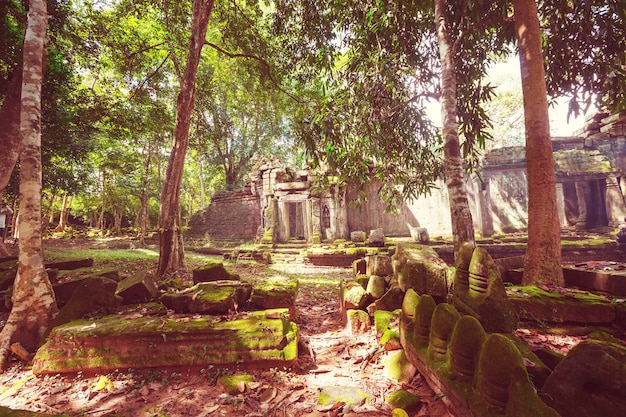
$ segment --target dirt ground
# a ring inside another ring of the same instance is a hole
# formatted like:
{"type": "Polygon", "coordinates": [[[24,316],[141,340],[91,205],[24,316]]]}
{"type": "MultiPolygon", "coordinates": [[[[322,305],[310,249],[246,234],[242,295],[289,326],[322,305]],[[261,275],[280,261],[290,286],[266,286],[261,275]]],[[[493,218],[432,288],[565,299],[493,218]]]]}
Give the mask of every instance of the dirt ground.
{"type": "MultiPolygon", "coordinates": [[[[398,389],[406,389],[415,393],[421,398],[421,405],[410,417],[445,417],[450,415],[442,401],[427,385],[418,373],[409,384],[401,384],[384,376],[382,361],[388,353],[379,348],[373,329],[367,334],[355,336],[345,329],[342,323],[338,300],[338,281],[352,273],[347,269],[315,267],[300,263],[291,258],[275,263],[276,273],[297,273],[301,280],[297,304],[299,315],[297,320],[302,338],[300,357],[296,365],[290,368],[277,368],[245,370],[254,376],[254,380],[243,394],[227,395],[217,381],[220,375],[236,373],[244,370],[209,367],[201,369],[139,369],[121,370],[104,375],[58,375],[42,377],[34,376],[27,365],[14,358],[10,368],[0,376],[0,406],[46,413],[76,416],[182,417],[241,416],[390,416],[392,409],[385,401],[385,396],[398,389]],[[318,406],[318,393],[327,387],[332,387],[331,391],[355,388],[367,393],[371,399],[363,404],[349,405],[339,402],[324,406],[318,406]]],[[[255,274],[255,268],[248,265],[236,270],[245,280],[245,274],[255,274]]],[[[0,317],[0,327],[4,323],[5,317],[0,317]]]]}

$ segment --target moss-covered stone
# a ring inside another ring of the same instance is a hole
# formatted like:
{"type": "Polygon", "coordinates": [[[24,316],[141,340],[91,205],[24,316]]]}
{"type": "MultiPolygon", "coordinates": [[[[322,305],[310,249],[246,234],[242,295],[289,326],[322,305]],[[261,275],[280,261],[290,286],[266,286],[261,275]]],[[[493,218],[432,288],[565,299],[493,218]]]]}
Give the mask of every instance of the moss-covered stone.
{"type": "Polygon", "coordinates": [[[416,307],[413,325],[413,338],[412,342],[418,347],[427,347],[429,342],[429,338],[432,318],[436,305],[434,298],[427,294],[420,296],[419,301],[416,307]]]}
{"type": "MultiPolygon", "coordinates": [[[[530,381],[525,371],[521,368],[515,368],[511,376],[511,380],[508,389],[508,401],[505,410],[506,417],[562,417],[559,413],[541,400],[530,381]]],[[[584,414],[576,414],[581,416],[584,414]]]]}
{"type": "Polygon", "coordinates": [[[412,321],[415,315],[415,311],[419,301],[420,295],[411,288],[405,292],[402,305],[402,313],[407,319],[412,321]]]}
{"type": "Polygon", "coordinates": [[[522,319],[553,323],[567,323],[601,324],[612,323],[616,320],[616,312],[615,305],[605,298],[594,294],[579,292],[572,290],[566,292],[548,291],[535,286],[516,286],[509,288],[509,298],[522,319]]]}
{"type": "Polygon", "coordinates": [[[465,315],[459,318],[454,328],[450,338],[449,351],[451,372],[456,376],[470,380],[474,377],[481,348],[487,336],[482,326],[478,320],[472,316],[465,315]]]}
{"type": "Polygon", "coordinates": [[[362,287],[358,282],[354,281],[348,281],[343,284],[342,299],[343,304],[345,309],[362,309],[366,307],[370,300],[370,297],[365,288],[362,287]]]}
{"type": "Polygon", "coordinates": [[[396,408],[392,410],[392,412],[391,417],[409,417],[408,413],[404,410],[400,408],[396,408]]]}
{"type": "Polygon", "coordinates": [[[399,243],[394,257],[397,261],[395,263],[396,274],[399,286],[403,291],[413,288],[418,294],[429,294],[442,300],[447,296],[450,282],[449,269],[447,265],[437,254],[432,247],[417,244],[407,243],[399,243]]]}
{"type": "Polygon", "coordinates": [[[238,276],[227,271],[224,266],[222,262],[210,262],[192,271],[193,280],[194,284],[201,282],[206,282],[222,280],[239,280],[238,276]]]}
{"type": "Polygon", "coordinates": [[[407,411],[411,411],[415,410],[419,406],[421,402],[421,398],[417,395],[411,392],[404,390],[398,390],[392,392],[385,397],[385,401],[395,408],[399,408],[407,411]]]}
{"type": "Polygon", "coordinates": [[[376,275],[371,275],[369,278],[368,283],[366,288],[366,292],[370,295],[372,299],[376,300],[380,298],[385,294],[386,290],[386,282],[385,277],[376,275]]]}
{"type": "Polygon", "coordinates": [[[350,330],[352,334],[363,334],[368,332],[371,328],[370,317],[366,311],[360,310],[349,309],[346,313],[347,317],[347,326],[350,330]]]}
{"type": "Polygon", "coordinates": [[[556,367],[544,385],[542,397],[545,402],[556,410],[564,417],[576,416],[595,417],[622,417],[626,408],[626,347],[614,343],[592,340],[587,340],[576,345],[556,367]]]}
{"type": "Polygon", "coordinates": [[[213,281],[211,282],[201,282],[191,287],[183,292],[167,292],[161,295],[159,301],[169,308],[179,313],[227,314],[229,311],[234,312],[238,306],[244,306],[249,299],[252,292],[252,284],[238,281],[213,281]]]}
{"type": "Polygon", "coordinates": [[[428,353],[431,358],[440,361],[446,361],[448,357],[448,343],[455,325],[459,319],[460,315],[454,306],[445,302],[436,306],[433,312],[429,336],[428,353]]]}
{"type": "Polygon", "coordinates": [[[355,387],[337,386],[325,386],[320,388],[320,391],[318,397],[318,405],[322,406],[332,404],[339,402],[343,402],[347,404],[356,405],[361,405],[370,400],[371,396],[359,388],[355,387]]]}
{"type": "Polygon", "coordinates": [[[110,309],[121,304],[121,297],[116,296],[117,282],[107,278],[101,277],[90,277],[83,280],[74,292],[68,301],[59,311],[59,312],[52,322],[52,327],[58,326],[80,318],[89,313],[97,311],[110,309]]]}
{"type": "Polygon", "coordinates": [[[505,408],[509,399],[508,388],[515,368],[525,369],[523,358],[519,351],[510,339],[501,334],[491,334],[487,338],[481,349],[478,364],[478,370],[476,388],[482,399],[487,403],[496,407],[505,408]]]}
{"type": "Polygon", "coordinates": [[[384,375],[399,382],[408,383],[413,377],[417,371],[417,370],[413,364],[407,360],[403,349],[391,354],[383,360],[384,371],[384,375]]]}
{"type": "Polygon", "coordinates": [[[404,292],[400,289],[396,287],[392,286],[385,292],[382,297],[375,301],[367,307],[367,311],[372,315],[379,310],[395,311],[393,310],[401,309],[402,303],[404,296],[404,292]]]}
{"type": "Polygon", "coordinates": [[[158,292],[154,276],[146,271],[141,271],[120,281],[117,286],[116,295],[120,296],[125,304],[131,304],[149,301],[156,299],[158,292]]]}
{"type": "Polygon", "coordinates": [[[218,378],[218,382],[225,392],[231,395],[235,395],[246,392],[248,388],[248,384],[254,382],[254,379],[253,375],[245,373],[246,374],[224,375],[218,378]]]}
{"type": "Polygon", "coordinates": [[[79,320],[54,328],[50,334],[47,341],[37,352],[33,360],[33,373],[38,374],[48,374],[74,372],[104,372],[116,369],[171,366],[191,366],[251,364],[264,364],[268,366],[287,365],[297,360],[298,327],[289,318],[287,308],[246,313],[236,320],[223,321],[218,317],[207,316],[198,318],[180,317],[143,317],[116,315],[107,316],[97,320],[79,320]]]}
{"type": "MultiPolygon", "coordinates": [[[[464,265],[458,264],[456,273],[455,291],[452,298],[452,303],[460,312],[474,316],[479,320],[487,332],[509,333],[516,329],[519,321],[516,309],[507,296],[506,290],[500,277],[498,269],[491,257],[485,249],[480,247],[474,249],[468,269],[468,285],[466,290],[461,271],[464,265]]],[[[465,245],[466,251],[470,248],[465,245]]],[[[463,251],[464,256],[468,254],[463,251]]]]}
{"type": "Polygon", "coordinates": [[[250,304],[255,307],[261,309],[288,308],[291,319],[295,320],[297,315],[296,304],[296,299],[298,294],[299,284],[298,279],[294,278],[279,276],[275,276],[266,279],[265,281],[255,283],[250,296],[250,304]]]}

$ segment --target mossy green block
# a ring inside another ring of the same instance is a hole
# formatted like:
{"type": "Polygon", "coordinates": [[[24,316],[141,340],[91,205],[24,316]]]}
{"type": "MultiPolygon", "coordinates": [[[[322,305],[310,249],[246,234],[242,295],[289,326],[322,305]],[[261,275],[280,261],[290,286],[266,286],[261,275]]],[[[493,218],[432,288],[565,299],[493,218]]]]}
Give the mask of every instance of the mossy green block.
{"type": "Polygon", "coordinates": [[[374,313],[374,319],[376,334],[381,335],[387,331],[391,329],[397,332],[398,328],[398,324],[401,311],[400,309],[392,311],[378,310],[374,313]]]}
{"type": "Polygon", "coordinates": [[[408,391],[404,390],[398,390],[391,393],[385,397],[385,401],[394,407],[399,408],[405,410],[411,410],[419,405],[421,401],[420,397],[408,391]]]}
{"type": "Polygon", "coordinates": [[[221,376],[218,381],[222,386],[227,393],[231,395],[236,395],[241,393],[240,388],[241,383],[245,384],[246,390],[249,383],[255,382],[253,375],[245,373],[247,374],[225,375],[221,376]]]}
{"type": "Polygon", "coordinates": [[[345,402],[346,404],[359,405],[371,400],[371,396],[359,388],[355,387],[337,386],[326,386],[320,388],[320,392],[318,396],[318,405],[324,405],[333,404],[339,402],[345,402]]]}
{"type": "Polygon", "coordinates": [[[384,362],[384,374],[390,378],[402,382],[409,382],[417,370],[408,360],[403,350],[400,350],[388,356],[384,362]]]}

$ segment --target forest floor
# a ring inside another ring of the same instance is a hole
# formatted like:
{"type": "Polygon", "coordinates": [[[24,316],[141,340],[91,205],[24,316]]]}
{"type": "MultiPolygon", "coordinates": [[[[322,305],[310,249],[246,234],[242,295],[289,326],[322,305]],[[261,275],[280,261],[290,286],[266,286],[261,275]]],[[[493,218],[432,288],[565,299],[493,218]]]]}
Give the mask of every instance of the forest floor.
{"type": "MultiPolygon", "coordinates": [[[[444,417],[450,415],[442,401],[428,386],[418,373],[409,384],[401,384],[385,376],[382,363],[386,355],[392,354],[380,349],[373,330],[363,335],[354,335],[343,326],[338,298],[338,283],[352,274],[350,269],[315,267],[302,263],[293,258],[285,258],[268,267],[250,263],[233,263],[227,267],[241,276],[242,281],[250,278],[257,279],[264,274],[296,274],[301,282],[296,304],[299,314],[297,321],[303,343],[308,349],[302,349],[297,363],[290,368],[245,369],[254,376],[254,381],[243,394],[228,395],[217,381],[219,376],[244,370],[210,367],[199,369],[142,369],[120,370],[104,375],[87,375],[81,374],[35,377],[28,366],[14,358],[9,369],[0,376],[0,406],[52,414],[62,414],[73,416],[183,417],[238,416],[391,416],[392,407],[385,402],[385,396],[394,391],[405,388],[421,397],[421,405],[410,417],[444,417]],[[337,391],[352,387],[368,394],[371,399],[365,403],[349,406],[339,401],[325,406],[318,406],[318,393],[327,386],[337,391]]],[[[55,244],[80,247],[80,242],[64,240],[55,244]]],[[[136,267],[149,268],[151,264],[143,260],[136,267]]],[[[0,328],[6,319],[5,314],[0,317],[0,328]]]]}

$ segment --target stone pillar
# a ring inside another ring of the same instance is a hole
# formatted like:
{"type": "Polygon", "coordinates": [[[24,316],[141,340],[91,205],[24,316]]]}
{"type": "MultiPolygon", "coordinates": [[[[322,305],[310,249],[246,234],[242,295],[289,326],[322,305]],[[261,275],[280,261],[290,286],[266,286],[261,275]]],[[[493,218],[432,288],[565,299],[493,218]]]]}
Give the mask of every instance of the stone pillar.
{"type": "Polygon", "coordinates": [[[492,212],[491,210],[490,189],[490,179],[486,175],[481,183],[479,178],[476,183],[477,185],[477,193],[476,191],[478,206],[478,221],[480,233],[483,238],[492,236],[494,232],[492,212]]]}
{"type": "Polygon", "coordinates": [[[282,243],[286,243],[289,238],[289,215],[287,206],[284,199],[279,197],[278,199],[277,206],[278,210],[277,211],[276,231],[276,235],[278,242],[282,243]]]}
{"type": "Polygon", "coordinates": [[[561,227],[568,227],[565,211],[565,203],[564,192],[562,183],[557,183],[556,188],[557,208],[559,220],[561,227]]]}
{"type": "Polygon", "coordinates": [[[316,244],[321,243],[322,236],[321,231],[321,217],[322,209],[319,197],[311,197],[308,202],[310,206],[311,220],[310,218],[311,232],[311,238],[310,242],[316,244]]]}
{"type": "Polygon", "coordinates": [[[624,196],[615,175],[611,174],[606,179],[606,210],[608,225],[612,227],[617,227],[623,220],[626,216],[626,205],[624,200],[624,196]]]}
{"type": "Polygon", "coordinates": [[[589,228],[589,213],[588,206],[587,202],[589,201],[590,195],[591,190],[588,181],[577,181],[575,185],[577,196],[578,207],[579,211],[579,215],[575,226],[577,230],[583,230],[589,228]]]}

